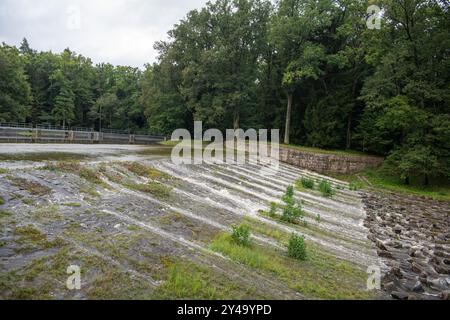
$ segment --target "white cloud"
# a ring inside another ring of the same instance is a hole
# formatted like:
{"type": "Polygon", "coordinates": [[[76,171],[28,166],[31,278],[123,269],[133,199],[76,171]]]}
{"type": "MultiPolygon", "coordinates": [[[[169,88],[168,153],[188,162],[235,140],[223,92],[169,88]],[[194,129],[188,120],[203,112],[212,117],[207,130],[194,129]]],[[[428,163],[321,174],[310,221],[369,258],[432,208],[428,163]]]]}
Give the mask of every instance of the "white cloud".
{"type": "Polygon", "coordinates": [[[145,63],[154,62],[158,53],[152,48],[156,41],[167,39],[166,35],[173,25],[185,16],[189,10],[201,8],[207,0],[73,0],[69,1],[53,0],[1,0],[0,5],[0,40],[12,45],[19,45],[23,37],[27,38],[33,48],[38,50],[59,52],[68,47],[75,51],[91,58],[95,63],[106,62],[118,65],[129,65],[141,68],[145,63]]]}

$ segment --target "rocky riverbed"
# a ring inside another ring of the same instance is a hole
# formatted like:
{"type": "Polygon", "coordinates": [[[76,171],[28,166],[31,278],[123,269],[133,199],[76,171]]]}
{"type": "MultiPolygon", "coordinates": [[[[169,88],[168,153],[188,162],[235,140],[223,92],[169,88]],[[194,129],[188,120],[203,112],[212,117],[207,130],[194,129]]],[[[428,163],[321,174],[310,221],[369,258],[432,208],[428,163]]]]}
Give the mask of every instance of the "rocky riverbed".
{"type": "Polygon", "coordinates": [[[362,194],[367,214],[366,224],[370,232],[369,238],[377,245],[377,253],[381,257],[385,271],[382,283],[383,289],[397,299],[450,299],[450,206],[449,202],[437,201],[426,198],[390,193],[379,193],[372,192],[362,194]]]}

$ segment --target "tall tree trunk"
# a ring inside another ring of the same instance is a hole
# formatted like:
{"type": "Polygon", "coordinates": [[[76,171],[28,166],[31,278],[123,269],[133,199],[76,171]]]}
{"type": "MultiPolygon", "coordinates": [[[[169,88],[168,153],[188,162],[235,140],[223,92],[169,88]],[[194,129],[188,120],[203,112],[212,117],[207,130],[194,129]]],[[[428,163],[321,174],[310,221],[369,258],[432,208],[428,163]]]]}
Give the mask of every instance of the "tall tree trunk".
{"type": "Polygon", "coordinates": [[[294,93],[290,92],[287,94],[288,100],[287,108],[286,121],[286,125],[285,129],[284,142],[285,144],[289,144],[290,142],[290,130],[291,122],[292,108],[293,98],[293,94],[294,93]]]}
{"type": "Polygon", "coordinates": [[[405,185],[410,185],[410,180],[409,176],[406,176],[404,182],[405,185]]]}
{"type": "Polygon", "coordinates": [[[424,186],[429,186],[429,176],[430,175],[426,174],[424,176],[424,186]]]}
{"type": "Polygon", "coordinates": [[[239,125],[240,119],[240,117],[238,112],[235,112],[234,115],[233,124],[234,130],[235,130],[239,129],[240,123],[239,125]]]}
{"type": "MultiPolygon", "coordinates": [[[[349,113],[347,120],[347,127],[346,144],[346,148],[349,149],[351,148],[351,140],[352,118],[353,111],[355,110],[356,106],[356,102],[355,102],[354,102],[352,108],[349,113]]],[[[354,100],[355,101],[356,101],[357,98],[357,86],[360,75],[359,77],[358,72],[354,77],[354,79],[352,87],[352,96],[354,100]]]]}

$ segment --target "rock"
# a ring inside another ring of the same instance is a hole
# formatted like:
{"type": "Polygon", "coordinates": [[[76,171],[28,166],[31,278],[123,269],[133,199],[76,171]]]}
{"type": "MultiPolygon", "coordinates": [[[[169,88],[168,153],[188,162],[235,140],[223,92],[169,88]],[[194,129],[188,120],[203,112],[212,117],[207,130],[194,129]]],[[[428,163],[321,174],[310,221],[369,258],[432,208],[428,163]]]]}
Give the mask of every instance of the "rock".
{"type": "Polygon", "coordinates": [[[423,286],[422,285],[420,281],[417,281],[415,285],[413,286],[412,291],[415,292],[421,293],[424,292],[423,286]]]}
{"type": "Polygon", "coordinates": [[[398,267],[393,267],[392,269],[391,267],[390,273],[394,275],[398,278],[403,278],[403,276],[400,268],[398,267]]]}
{"type": "Polygon", "coordinates": [[[423,271],[422,266],[421,266],[417,263],[413,262],[411,268],[413,269],[411,270],[417,273],[422,273],[423,271]]]}
{"type": "Polygon", "coordinates": [[[121,224],[116,224],[114,227],[114,229],[119,229],[121,226],[121,224]]]}
{"type": "Polygon", "coordinates": [[[445,253],[442,251],[440,251],[436,249],[434,253],[435,255],[435,256],[443,258],[445,257],[445,253]]]}
{"type": "Polygon", "coordinates": [[[394,241],[392,245],[393,245],[393,247],[397,249],[400,249],[404,246],[400,243],[402,242],[397,241],[394,241]]]}
{"type": "Polygon", "coordinates": [[[387,247],[386,247],[382,241],[378,240],[376,242],[376,246],[380,249],[384,251],[388,251],[387,247]]]}
{"type": "Polygon", "coordinates": [[[441,274],[450,274],[450,268],[447,267],[443,265],[436,265],[435,268],[436,271],[441,274]]]}
{"type": "Polygon", "coordinates": [[[408,256],[414,257],[416,253],[417,249],[418,251],[417,247],[413,246],[409,249],[408,254],[410,255],[408,256]]]}
{"type": "Polygon", "coordinates": [[[426,281],[427,277],[428,277],[426,272],[423,271],[419,276],[419,280],[424,283],[426,283],[426,281]]]}
{"type": "Polygon", "coordinates": [[[383,286],[384,290],[390,292],[394,289],[394,283],[392,282],[387,282],[389,283],[385,283],[383,286]]]}
{"type": "Polygon", "coordinates": [[[407,300],[409,296],[409,294],[404,292],[396,291],[395,291],[391,293],[391,296],[395,299],[403,300],[407,300]]]}
{"type": "Polygon", "coordinates": [[[393,258],[392,254],[388,251],[381,250],[377,250],[377,254],[381,257],[392,259],[393,258]]]}
{"type": "Polygon", "coordinates": [[[440,298],[444,300],[450,300],[450,290],[446,290],[442,292],[441,293],[440,298]]]}
{"type": "Polygon", "coordinates": [[[440,279],[429,279],[427,284],[437,289],[438,290],[446,290],[447,288],[446,283],[444,283],[444,281],[440,279]]]}

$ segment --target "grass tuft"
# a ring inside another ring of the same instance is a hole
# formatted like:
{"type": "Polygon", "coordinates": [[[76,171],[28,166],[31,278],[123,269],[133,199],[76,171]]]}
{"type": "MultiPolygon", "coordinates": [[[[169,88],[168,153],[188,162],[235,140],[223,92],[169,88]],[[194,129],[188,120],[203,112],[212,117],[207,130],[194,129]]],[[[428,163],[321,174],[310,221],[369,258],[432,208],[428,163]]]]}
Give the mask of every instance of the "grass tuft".
{"type": "Polygon", "coordinates": [[[151,167],[146,166],[136,162],[126,162],[122,164],[128,171],[132,172],[137,175],[140,176],[155,180],[169,180],[173,178],[170,175],[159,170],[151,167]]]}
{"type": "Polygon", "coordinates": [[[250,229],[247,225],[243,224],[239,226],[232,226],[232,231],[231,236],[234,242],[240,245],[245,246],[249,246],[251,245],[250,236],[250,229]]]}
{"type": "Polygon", "coordinates": [[[335,193],[329,181],[325,180],[322,180],[319,185],[319,190],[325,198],[326,197],[332,197],[334,194],[335,193]]]}
{"type": "Polygon", "coordinates": [[[165,199],[170,197],[171,189],[171,188],[158,182],[150,181],[148,183],[142,184],[131,182],[126,182],[125,181],[124,186],[130,189],[141,192],[148,193],[160,199],[165,199]]]}
{"type": "Polygon", "coordinates": [[[31,194],[37,196],[43,196],[47,195],[51,193],[51,189],[45,186],[33,181],[18,177],[8,176],[7,178],[10,180],[12,185],[23,189],[27,191],[31,194]]]}

